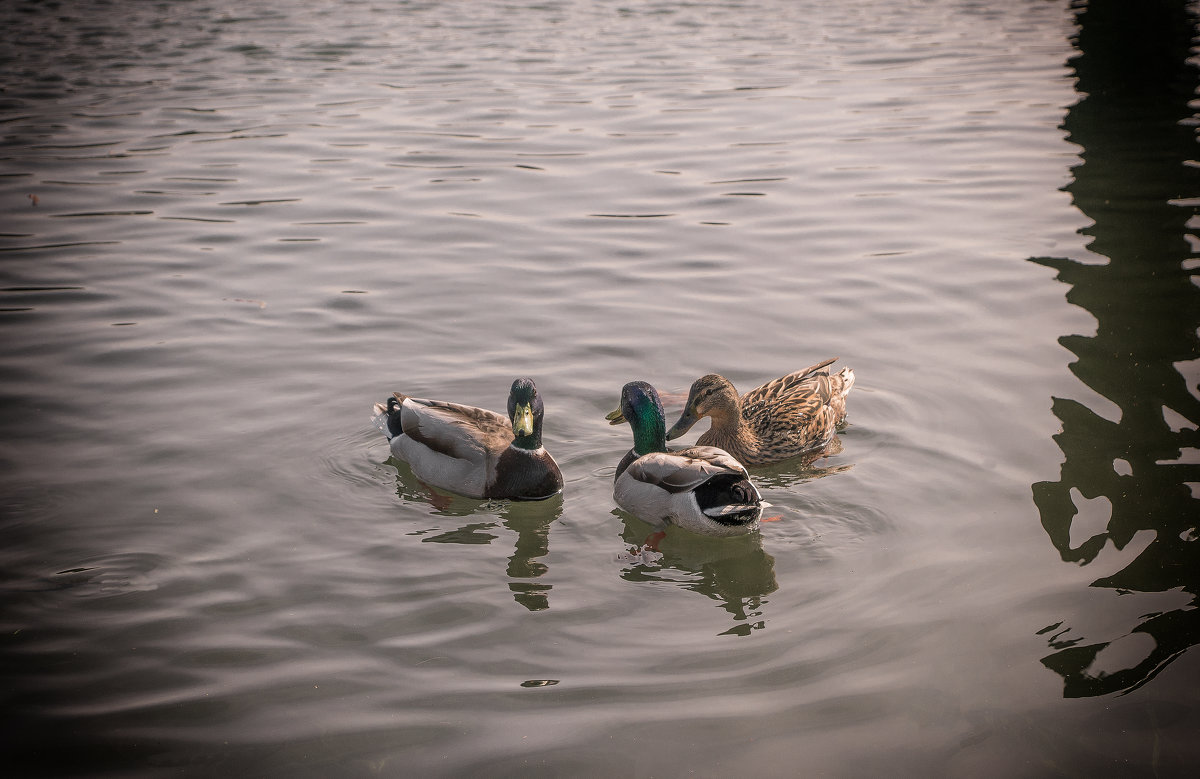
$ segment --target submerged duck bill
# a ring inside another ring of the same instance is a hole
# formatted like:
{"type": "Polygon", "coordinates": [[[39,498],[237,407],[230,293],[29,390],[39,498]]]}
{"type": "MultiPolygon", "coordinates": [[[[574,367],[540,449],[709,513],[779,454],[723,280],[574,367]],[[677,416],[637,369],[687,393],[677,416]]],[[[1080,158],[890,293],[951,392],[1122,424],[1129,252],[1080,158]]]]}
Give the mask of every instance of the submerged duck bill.
{"type": "Polygon", "coordinates": [[[534,419],[531,404],[526,403],[517,405],[514,411],[512,423],[514,435],[519,436],[526,436],[531,435],[534,431],[534,419]]]}
{"type": "Polygon", "coordinates": [[[627,421],[624,416],[620,408],[608,413],[604,418],[609,421],[610,425],[616,425],[624,423],[627,421]]]}

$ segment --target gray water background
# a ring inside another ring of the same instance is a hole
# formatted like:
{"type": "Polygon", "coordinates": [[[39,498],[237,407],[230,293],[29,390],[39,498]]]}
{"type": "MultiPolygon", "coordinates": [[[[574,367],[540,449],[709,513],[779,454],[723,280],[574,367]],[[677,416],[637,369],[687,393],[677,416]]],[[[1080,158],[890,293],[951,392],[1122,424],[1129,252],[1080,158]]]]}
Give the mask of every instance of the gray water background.
{"type": "Polygon", "coordinates": [[[322,2],[318,1],[6,3],[0,11],[0,683],[5,768],[23,776],[1003,776],[1190,776],[1198,756],[1198,411],[1194,6],[1178,2],[891,2],[322,2]],[[630,435],[603,422],[628,379],[652,381],[676,412],[692,379],[719,370],[743,389],[833,355],[857,371],[842,452],[808,469],[786,464],[755,472],[777,520],[749,539],[719,540],[669,533],[658,556],[634,551],[651,529],[614,507],[610,479],[630,435]],[[370,405],[395,390],[500,409],[513,376],[533,375],[547,403],[545,440],[567,477],[562,499],[523,505],[433,496],[395,461],[369,419],[370,405]]]}

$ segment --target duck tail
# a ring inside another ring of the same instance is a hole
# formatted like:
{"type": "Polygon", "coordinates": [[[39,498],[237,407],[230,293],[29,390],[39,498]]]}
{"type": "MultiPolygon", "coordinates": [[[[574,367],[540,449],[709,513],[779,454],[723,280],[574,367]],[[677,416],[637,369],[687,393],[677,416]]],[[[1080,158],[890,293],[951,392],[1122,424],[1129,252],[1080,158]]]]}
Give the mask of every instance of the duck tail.
{"type": "Polygon", "coordinates": [[[842,386],[839,393],[844,399],[854,385],[855,375],[851,368],[845,367],[836,375],[842,380],[842,386]]]}
{"type": "Polygon", "coordinates": [[[758,515],[762,508],[761,504],[726,504],[702,510],[705,515],[724,524],[728,524],[732,521],[747,520],[758,515]]]}
{"type": "Polygon", "coordinates": [[[384,402],[378,402],[374,404],[372,421],[374,425],[382,431],[389,440],[401,432],[399,408],[401,404],[406,397],[400,393],[395,393],[384,402]]]}
{"type": "Polygon", "coordinates": [[[699,507],[705,515],[724,523],[735,520],[743,520],[761,508],[761,497],[756,487],[744,475],[727,473],[714,476],[696,489],[695,494],[699,507]]]}

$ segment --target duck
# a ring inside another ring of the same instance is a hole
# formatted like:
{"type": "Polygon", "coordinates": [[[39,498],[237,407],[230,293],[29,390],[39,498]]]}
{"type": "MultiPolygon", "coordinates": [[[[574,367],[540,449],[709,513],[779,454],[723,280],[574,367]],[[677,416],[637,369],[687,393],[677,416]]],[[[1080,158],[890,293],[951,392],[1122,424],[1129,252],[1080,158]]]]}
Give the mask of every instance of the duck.
{"type": "Polygon", "coordinates": [[[699,378],[692,384],[681,416],[665,435],[668,440],[678,439],[703,417],[712,417],[711,427],[697,439],[699,445],[720,447],[743,464],[750,466],[768,465],[801,456],[810,463],[828,450],[837,430],[845,423],[847,395],[855,383],[854,371],[847,367],[831,374],[827,368],[839,358],[834,357],[771,381],[740,396],[733,384],[723,376],[714,373],[699,378]]]}
{"type": "Polygon", "coordinates": [[[558,465],[542,445],[543,402],[532,379],[523,376],[512,381],[507,403],[507,416],[485,409],[444,401],[412,397],[397,392],[384,403],[376,403],[374,421],[389,440],[392,454],[409,465],[416,476],[429,485],[470,498],[483,499],[544,500],[562,492],[564,481],[558,465]]]}
{"type": "Polygon", "coordinates": [[[622,390],[620,407],[606,416],[612,425],[629,422],[633,432],[634,445],[619,462],[614,477],[614,499],[620,507],[664,531],[669,524],[700,534],[714,536],[729,536],[747,534],[757,529],[764,505],[762,497],[743,466],[727,452],[715,447],[695,446],[675,451],[668,450],[665,437],[665,415],[661,401],[655,388],[642,380],[626,383],[622,390]]]}

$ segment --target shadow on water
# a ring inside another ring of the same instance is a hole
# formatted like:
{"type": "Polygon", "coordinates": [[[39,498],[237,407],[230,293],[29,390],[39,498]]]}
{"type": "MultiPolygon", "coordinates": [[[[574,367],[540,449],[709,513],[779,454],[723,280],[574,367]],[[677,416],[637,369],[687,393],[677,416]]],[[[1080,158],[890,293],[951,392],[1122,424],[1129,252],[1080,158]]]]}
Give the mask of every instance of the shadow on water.
{"type": "Polygon", "coordinates": [[[1055,651],[1041,662],[1064,678],[1064,698],[1126,693],[1143,685],[1200,639],[1200,500],[1193,490],[1200,482],[1200,465],[1195,456],[1200,440],[1200,403],[1195,394],[1200,297],[1187,236],[1199,193],[1193,101],[1198,81],[1196,65],[1188,60],[1197,20],[1184,0],[1091,0],[1078,6],[1075,69],[1080,100],[1068,110],[1063,128],[1083,150],[1068,190],[1076,206],[1095,223],[1083,232],[1093,238],[1089,249],[1109,259],[1106,264],[1087,264],[1064,258],[1031,258],[1058,271],[1058,279],[1071,286],[1066,299],[1096,316],[1095,336],[1065,335],[1058,340],[1078,358],[1070,367],[1076,377],[1121,409],[1114,422],[1074,399],[1053,398],[1053,411],[1063,425],[1055,438],[1065,457],[1058,481],[1034,483],[1032,492],[1045,530],[1064,561],[1087,566],[1109,542],[1122,551],[1141,530],[1155,535],[1149,545],[1119,572],[1097,579],[1090,585],[1123,593],[1180,591],[1193,597],[1187,607],[1143,616],[1130,632],[1144,648],[1131,666],[1113,672],[1092,669],[1097,654],[1122,636],[1091,644],[1086,637],[1064,639],[1071,627],[1066,622],[1044,629],[1055,651]],[[1112,510],[1106,528],[1073,546],[1072,523],[1079,538],[1085,524],[1071,495],[1075,491],[1087,500],[1106,499],[1112,510]]]}
{"type": "Polygon", "coordinates": [[[642,550],[642,544],[656,529],[623,511],[613,510],[623,521],[622,539],[631,549],[620,558],[627,564],[621,572],[622,579],[632,582],[667,582],[701,594],[713,599],[735,619],[735,625],[718,635],[747,635],[766,626],[764,608],[767,595],[778,589],[774,558],[762,548],[762,538],[758,533],[728,538],[709,538],[674,529],[661,543],[657,552],[642,550]]]}
{"type": "Polygon", "coordinates": [[[542,501],[511,501],[501,500],[481,501],[443,493],[425,485],[416,478],[406,463],[391,457],[387,462],[397,468],[397,495],[406,502],[430,505],[438,516],[469,518],[467,522],[451,529],[436,528],[417,531],[413,535],[422,535],[422,542],[456,544],[489,544],[501,536],[491,531],[503,528],[515,534],[514,549],[507,566],[508,586],[515,601],[531,611],[548,610],[551,584],[537,581],[548,572],[548,566],[540,560],[548,554],[550,525],[562,514],[563,498],[561,494],[542,501]]]}

